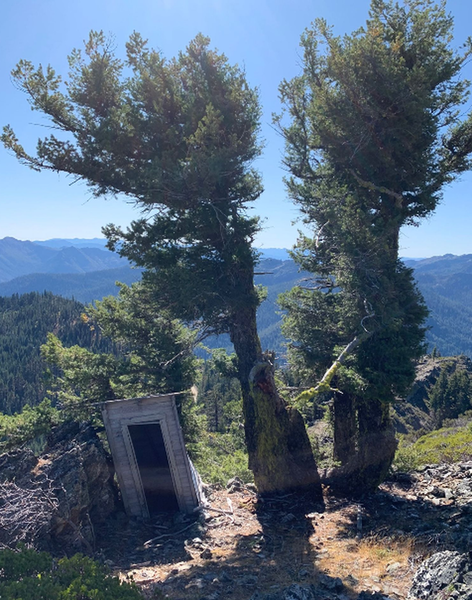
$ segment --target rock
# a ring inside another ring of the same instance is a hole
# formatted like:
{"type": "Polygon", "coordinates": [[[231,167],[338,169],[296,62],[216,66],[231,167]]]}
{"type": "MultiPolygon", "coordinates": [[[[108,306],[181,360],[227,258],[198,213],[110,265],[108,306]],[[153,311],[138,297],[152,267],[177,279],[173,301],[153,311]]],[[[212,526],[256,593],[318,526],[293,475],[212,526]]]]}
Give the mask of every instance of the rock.
{"type": "Polygon", "coordinates": [[[234,477],[227,482],[226,487],[229,493],[233,493],[242,490],[244,487],[244,482],[238,477],[234,477]]]}
{"type": "Polygon", "coordinates": [[[388,574],[392,574],[396,572],[402,565],[398,561],[387,566],[386,571],[388,574]]]}
{"type": "Polygon", "coordinates": [[[208,547],[201,552],[200,557],[201,558],[205,560],[208,560],[212,558],[212,553],[210,549],[208,547]]]}
{"type": "Polygon", "coordinates": [[[301,568],[298,573],[298,578],[301,579],[305,579],[309,577],[310,577],[311,573],[307,568],[301,568]]]}
{"type": "Polygon", "coordinates": [[[191,545],[195,547],[201,547],[203,546],[203,542],[201,538],[197,537],[194,537],[190,542],[191,545]]]}
{"type": "Polygon", "coordinates": [[[434,554],[420,566],[415,575],[408,596],[408,600],[443,600],[448,599],[453,600],[472,600],[472,555],[452,551],[445,551],[434,554]]]}
{"type": "Polygon", "coordinates": [[[338,592],[343,590],[344,586],[342,580],[338,577],[334,578],[324,574],[321,574],[319,578],[319,582],[322,587],[331,591],[338,592]]]}
{"type": "Polygon", "coordinates": [[[360,582],[351,574],[349,574],[345,579],[346,583],[350,586],[355,586],[360,582]]]}
{"type": "Polygon", "coordinates": [[[310,587],[301,586],[297,584],[294,584],[284,589],[281,596],[282,600],[314,600],[315,597],[311,588],[310,587]]]}
{"type": "Polygon", "coordinates": [[[446,500],[450,500],[454,498],[454,494],[451,488],[445,488],[443,489],[444,493],[444,496],[446,500]]]}
{"type": "Polygon", "coordinates": [[[68,423],[54,429],[48,440],[47,452],[38,458],[28,448],[0,455],[0,492],[4,505],[0,519],[1,543],[13,547],[20,541],[42,550],[92,553],[95,539],[94,526],[103,523],[115,509],[116,491],[113,481],[113,470],[111,462],[94,430],[89,426],[82,426],[76,423],[68,423]],[[8,524],[1,523],[1,518],[8,516],[8,509],[15,510],[15,502],[19,503],[16,512],[22,528],[12,518],[8,524]],[[22,493],[16,499],[14,491],[22,493]],[[13,472],[15,481],[11,481],[13,472]]]}

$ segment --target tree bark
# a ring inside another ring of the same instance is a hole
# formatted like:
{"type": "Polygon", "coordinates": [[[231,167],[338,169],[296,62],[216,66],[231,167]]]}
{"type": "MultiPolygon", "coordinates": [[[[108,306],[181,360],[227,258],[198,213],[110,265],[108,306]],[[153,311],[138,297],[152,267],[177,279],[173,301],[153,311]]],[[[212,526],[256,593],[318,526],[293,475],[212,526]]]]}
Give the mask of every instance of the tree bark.
{"type": "Polygon", "coordinates": [[[357,411],[358,430],[357,435],[357,449],[340,467],[331,469],[322,481],[330,486],[335,493],[351,497],[358,497],[375,490],[380,483],[384,480],[393,461],[397,445],[394,432],[389,413],[389,405],[378,400],[367,400],[358,404],[357,411]]]}
{"type": "Polygon", "coordinates": [[[246,441],[249,458],[249,467],[252,471],[258,491],[262,494],[270,494],[289,491],[309,492],[314,499],[322,499],[320,479],[303,419],[298,411],[288,407],[278,393],[274,380],[273,365],[263,358],[256,323],[256,306],[245,305],[233,313],[230,326],[230,335],[238,360],[240,382],[242,391],[246,441]]]}
{"type": "Polygon", "coordinates": [[[357,427],[357,423],[355,407],[355,399],[351,394],[346,391],[342,393],[336,392],[334,395],[334,430],[333,434],[334,440],[333,457],[335,461],[339,461],[342,464],[346,464],[354,455],[356,451],[357,427]]]}
{"type": "Polygon", "coordinates": [[[397,445],[393,426],[390,416],[390,405],[378,400],[371,400],[360,404],[358,408],[359,436],[359,453],[361,460],[362,470],[360,474],[362,485],[371,490],[376,488],[385,478],[393,461],[397,445]]]}
{"type": "Polygon", "coordinates": [[[250,401],[254,408],[254,420],[249,430],[253,437],[252,442],[253,451],[250,455],[250,468],[253,470],[258,491],[263,494],[268,494],[285,491],[308,492],[315,499],[322,499],[320,479],[303,419],[298,411],[285,405],[283,399],[279,396],[275,385],[272,365],[267,362],[256,363],[251,371],[249,379],[250,387],[250,401]]]}

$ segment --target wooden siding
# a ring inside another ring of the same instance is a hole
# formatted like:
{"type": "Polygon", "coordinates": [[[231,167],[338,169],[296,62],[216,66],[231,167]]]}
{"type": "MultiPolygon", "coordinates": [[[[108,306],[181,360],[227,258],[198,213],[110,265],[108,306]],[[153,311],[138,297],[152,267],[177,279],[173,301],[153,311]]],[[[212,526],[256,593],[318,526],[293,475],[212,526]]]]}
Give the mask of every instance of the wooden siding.
{"type": "Polygon", "coordinates": [[[149,513],[138,467],[128,429],[129,425],[160,423],[167,456],[179,508],[184,512],[191,512],[201,503],[201,491],[192,470],[186,451],[173,395],[142,397],[141,398],[109,401],[102,405],[102,413],[117,475],[126,511],[130,516],[149,518],[149,513]]]}

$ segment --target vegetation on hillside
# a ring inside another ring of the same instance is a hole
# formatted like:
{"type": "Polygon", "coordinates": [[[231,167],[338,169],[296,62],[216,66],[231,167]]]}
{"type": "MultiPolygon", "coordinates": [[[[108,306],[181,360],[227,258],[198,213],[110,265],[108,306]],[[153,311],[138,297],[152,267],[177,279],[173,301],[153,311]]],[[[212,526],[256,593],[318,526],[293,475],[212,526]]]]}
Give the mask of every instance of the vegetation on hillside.
{"type": "Polygon", "coordinates": [[[455,418],[472,408],[472,378],[470,373],[464,369],[456,369],[450,374],[446,365],[441,371],[437,380],[430,391],[429,396],[430,404],[434,414],[436,426],[441,427],[445,420],[455,418]]]}
{"type": "Polygon", "coordinates": [[[112,352],[113,348],[112,344],[90,328],[81,318],[84,308],[79,302],[62,298],[47,292],[42,294],[36,293],[6,297],[0,297],[0,412],[10,414],[20,411],[26,405],[33,406],[43,401],[47,394],[48,382],[45,376],[46,364],[40,353],[40,345],[46,342],[47,334],[52,331],[65,346],[78,345],[88,348],[92,352],[112,352]]]}
{"type": "Polygon", "coordinates": [[[446,422],[444,426],[420,437],[413,441],[408,437],[402,437],[395,457],[394,468],[400,471],[407,472],[419,469],[425,465],[466,461],[472,460],[472,414],[470,411],[453,421],[446,422]]]}

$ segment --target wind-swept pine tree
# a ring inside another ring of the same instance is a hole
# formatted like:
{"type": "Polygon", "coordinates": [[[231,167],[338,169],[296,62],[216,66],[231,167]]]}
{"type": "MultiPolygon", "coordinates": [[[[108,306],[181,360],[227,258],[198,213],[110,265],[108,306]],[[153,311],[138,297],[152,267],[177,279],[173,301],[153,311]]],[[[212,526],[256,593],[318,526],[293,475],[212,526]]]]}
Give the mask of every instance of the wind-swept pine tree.
{"type": "Polygon", "coordinates": [[[242,390],[249,463],[260,493],[287,489],[308,489],[317,497],[322,490],[305,427],[298,412],[287,407],[276,391],[272,366],[262,355],[256,324],[256,310],[261,300],[253,281],[257,255],[251,244],[259,228],[258,220],[245,212],[262,192],[260,177],[251,164],[260,155],[259,130],[260,107],[256,90],[249,88],[244,72],[228,63],[226,57],[209,48],[209,40],[199,34],[177,58],[167,61],[160,53],[150,49],[138,34],[131,35],[124,64],[114,54],[110,44],[101,33],[92,33],[83,53],[77,50],[69,57],[70,71],[66,87],[51,67],[35,69],[31,63],[22,60],[12,74],[18,86],[26,93],[33,108],[47,115],[56,129],[67,135],[61,140],[54,134],[38,142],[36,155],[27,154],[10,127],[4,129],[3,142],[24,163],[32,168],[66,172],[86,181],[95,195],[125,194],[145,213],[125,231],[110,225],[105,230],[111,247],[146,269],[145,280],[155,288],[155,301],[185,322],[197,324],[205,335],[229,332],[238,360],[238,373],[242,390]]]}
{"type": "Polygon", "coordinates": [[[296,257],[302,268],[315,274],[312,290],[298,288],[284,298],[282,306],[289,312],[284,330],[292,339],[292,354],[321,381],[316,391],[334,386],[335,454],[342,464],[340,485],[351,492],[374,486],[387,470],[395,452],[395,440],[390,425],[388,403],[403,392],[414,376],[413,362],[423,351],[423,323],[427,312],[409,271],[398,258],[400,227],[417,223],[437,207],[443,187],[469,168],[472,145],[472,117],[463,113],[470,83],[460,77],[461,69],[471,52],[470,39],[459,53],[452,46],[452,17],[446,13],[445,3],[431,0],[373,0],[366,25],[350,35],[337,38],[324,20],[316,20],[300,39],[304,55],[303,74],[279,87],[288,122],[282,116],[278,122],[286,141],[287,188],[292,199],[299,205],[305,223],[313,229],[313,236],[300,237],[296,257]]]}

